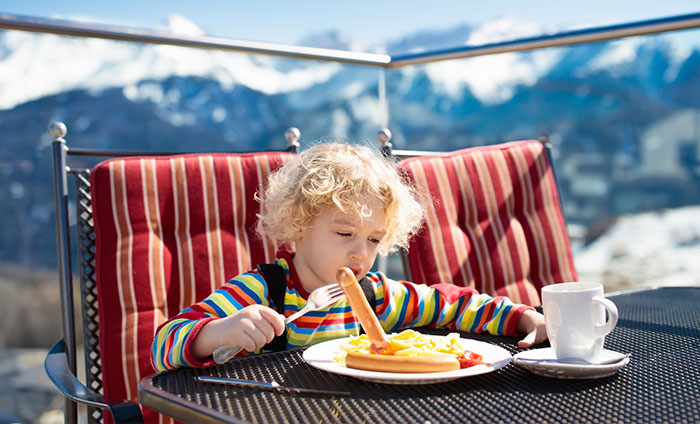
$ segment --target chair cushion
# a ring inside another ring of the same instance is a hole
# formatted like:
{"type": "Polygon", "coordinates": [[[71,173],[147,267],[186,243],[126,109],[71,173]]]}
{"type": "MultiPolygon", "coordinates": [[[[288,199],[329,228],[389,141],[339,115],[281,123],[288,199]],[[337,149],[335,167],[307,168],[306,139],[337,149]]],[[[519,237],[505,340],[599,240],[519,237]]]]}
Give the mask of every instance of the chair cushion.
{"type": "MultiPolygon", "coordinates": [[[[105,395],[136,400],[138,380],[154,372],[151,363],[151,346],[155,329],[169,317],[205,297],[230,278],[258,264],[273,261],[276,248],[272,243],[257,236],[255,229],[259,205],[254,196],[271,172],[292,157],[292,153],[277,152],[249,154],[196,154],[165,157],[135,157],[108,160],[97,165],[91,173],[91,190],[96,242],[95,266],[98,295],[99,321],[99,342],[102,368],[103,390],[105,395]]],[[[147,423],[157,415],[144,409],[144,417],[147,423]]]]}
{"type": "Polygon", "coordinates": [[[515,302],[536,306],[540,305],[540,289],[545,285],[577,279],[555,180],[546,151],[541,143],[535,140],[528,140],[459,150],[443,156],[424,156],[404,160],[399,163],[415,183],[418,190],[429,198],[424,229],[411,240],[408,256],[414,282],[429,284],[448,283],[472,287],[483,293],[508,296],[515,302]]]}

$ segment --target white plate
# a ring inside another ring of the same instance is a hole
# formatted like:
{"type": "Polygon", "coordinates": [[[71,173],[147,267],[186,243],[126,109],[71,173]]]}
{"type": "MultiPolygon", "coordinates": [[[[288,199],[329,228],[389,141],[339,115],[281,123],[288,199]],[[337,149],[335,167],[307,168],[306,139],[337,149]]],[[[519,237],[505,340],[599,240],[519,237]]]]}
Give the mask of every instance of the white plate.
{"type": "MultiPolygon", "coordinates": [[[[478,365],[453,371],[426,373],[396,373],[371,371],[347,368],[344,363],[335,361],[334,358],[342,352],[341,345],[349,341],[349,337],[323,342],[312,346],[304,351],[303,358],[308,364],[316,368],[333,373],[344,375],[375,382],[389,384],[430,384],[448,381],[470,376],[488,373],[503,367],[510,362],[511,356],[508,351],[492,344],[466,339],[460,339],[459,344],[464,348],[472,351],[483,356],[483,361],[490,365],[478,365]]],[[[428,337],[441,338],[444,336],[425,336],[428,337]]]]}
{"type": "Polygon", "coordinates": [[[609,350],[604,349],[598,359],[598,362],[613,362],[602,364],[592,364],[558,361],[552,348],[542,348],[517,353],[512,360],[515,364],[528,370],[535,374],[550,377],[569,379],[589,379],[605,377],[614,374],[628,363],[630,359],[628,355],[609,350]]]}

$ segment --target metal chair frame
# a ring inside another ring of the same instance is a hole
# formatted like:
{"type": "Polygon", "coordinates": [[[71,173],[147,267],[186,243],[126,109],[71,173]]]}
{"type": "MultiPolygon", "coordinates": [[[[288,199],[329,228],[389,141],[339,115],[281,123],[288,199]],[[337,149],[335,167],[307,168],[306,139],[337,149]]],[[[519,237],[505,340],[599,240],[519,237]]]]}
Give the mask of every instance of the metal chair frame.
{"type": "MultiPolygon", "coordinates": [[[[77,422],[77,404],[88,405],[88,423],[102,422],[104,410],[109,410],[115,422],[142,422],[141,410],[137,404],[123,399],[110,398],[102,395],[102,377],[99,347],[98,297],[94,265],[96,249],[90,187],[90,169],[70,167],[67,162],[70,156],[89,156],[106,158],[136,156],[164,156],[194,153],[181,151],[112,151],[85,149],[69,149],[64,138],[68,130],[63,123],[53,123],[50,129],[53,153],[53,177],[55,201],[57,247],[63,337],[50,350],[45,361],[45,368],[50,380],[66,398],[65,413],[65,422],[77,422]],[[85,384],[77,378],[76,329],[79,324],[84,334],[85,384]],[[83,319],[79,322],[74,315],[73,252],[78,254],[77,262],[80,285],[80,300],[83,319]],[[74,184],[76,227],[75,242],[77,248],[73,248],[69,221],[70,211],[68,175],[73,176],[74,184]]],[[[296,152],[298,147],[299,130],[291,128],[284,134],[289,143],[287,151],[296,152]]]]}

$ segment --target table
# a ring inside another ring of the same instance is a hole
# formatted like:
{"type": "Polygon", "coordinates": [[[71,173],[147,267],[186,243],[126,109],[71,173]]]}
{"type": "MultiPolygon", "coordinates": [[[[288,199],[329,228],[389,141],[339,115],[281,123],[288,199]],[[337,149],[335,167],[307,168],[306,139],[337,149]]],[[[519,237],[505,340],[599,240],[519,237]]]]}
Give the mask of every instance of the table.
{"type": "MultiPolygon", "coordinates": [[[[303,348],[233,360],[226,364],[202,369],[183,368],[160,373],[143,379],[139,387],[139,400],[142,405],[185,422],[337,422],[402,423],[527,422],[550,423],[581,422],[700,422],[700,287],[670,287],[622,293],[610,297],[618,306],[620,316],[617,327],[606,339],[605,348],[632,354],[630,363],[613,376],[587,380],[565,380],[537,376],[511,363],[496,372],[432,385],[400,386],[371,383],[318,370],[307,365],[302,358],[303,348]],[[195,382],[197,375],[206,375],[266,381],[274,380],[285,385],[352,392],[346,397],[297,395],[195,382]]],[[[499,345],[513,354],[519,352],[516,338],[464,334],[469,337],[499,345]]]]}

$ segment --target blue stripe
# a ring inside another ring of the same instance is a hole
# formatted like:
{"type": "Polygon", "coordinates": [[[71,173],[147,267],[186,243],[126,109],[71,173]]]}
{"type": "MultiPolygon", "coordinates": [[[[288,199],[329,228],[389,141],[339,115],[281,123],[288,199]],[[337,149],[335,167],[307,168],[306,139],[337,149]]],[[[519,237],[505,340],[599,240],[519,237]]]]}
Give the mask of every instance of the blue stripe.
{"type": "Polygon", "coordinates": [[[342,307],[332,307],[326,311],[322,310],[310,311],[304,315],[314,317],[324,317],[329,316],[332,314],[344,314],[352,311],[351,307],[349,305],[342,307]]]}
{"type": "Polygon", "coordinates": [[[296,297],[301,298],[303,299],[304,297],[300,295],[298,291],[295,289],[287,287],[287,294],[289,294],[296,297]]]}
{"type": "MultiPolygon", "coordinates": [[[[184,347],[185,342],[182,337],[187,337],[191,331],[191,327],[189,330],[183,330],[184,327],[186,327],[191,323],[186,321],[176,327],[175,332],[173,343],[176,344],[181,341],[184,347]],[[183,336],[180,334],[184,331],[187,335],[183,336]]],[[[176,366],[179,364],[188,365],[185,361],[183,356],[184,352],[183,350],[177,350],[177,352],[171,347],[170,351],[167,357],[170,363],[176,366]],[[177,353],[180,357],[175,360],[174,361],[173,354],[177,353]]]]}
{"type": "Polygon", "coordinates": [[[410,295],[408,295],[408,291],[405,287],[404,290],[406,290],[407,294],[404,298],[402,304],[399,308],[399,316],[397,322],[397,324],[399,328],[403,326],[407,310],[408,302],[410,298],[410,295]]]}
{"type": "Polygon", "coordinates": [[[478,329],[479,322],[481,321],[481,317],[483,313],[484,307],[488,302],[487,302],[477,309],[476,315],[474,317],[474,321],[469,331],[472,332],[476,332],[476,329],[478,329]]]}
{"type": "Polygon", "coordinates": [[[224,317],[228,315],[214,302],[210,299],[206,299],[201,302],[208,305],[216,312],[216,314],[220,317],[224,317]]]}
{"type": "Polygon", "coordinates": [[[508,317],[507,316],[510,311],[512,307],[512,305],[508,304],[510,305],[506,305],[503,309],[503,313],[501,317],[501,319],[498,326],[498,334],[504,334],[503,327],[506,320],[505,317],[508,317]]]}
{"type": "Polygon", "coordinates": [[[263,300],[267,300],[268,296],[267,292],[268,288],[267,289],[267,284],[264,279],[260,274],[247,273],[246,275],[252,276],[259,283],[263,289],[263,293],[264,297],[260,297],[260,293],[257,291],[251,288],[246,284],[243,288],[248,295],[254,300],[254,304],[263,304],[263,300]]]}
{"type": "Polygon", "coordinates": [[[434,310],[433,315],[431,319],[431,324],[435,325],[437,324],[437,320],[440,314],[440,295],[441,295],[437,290],[433,290],[433,296],[434,310]]]}
{"type": "Polygon", "coordinates": [[[241,310],[244,306],[239,303],[228,291],[222,290],[217,290],[216,294],[219,294],[227,300],[229,304],[231,304],[237,310],[241,310]]]}
{"type": "MultiPolygon", "coordinates": [[[[417,299],[416,299],[418,306],[418,313],[417,315],[411,323],[406,326],[413,326],[420,322],[422,320],[425,309],[425,300],[423,296],[420,296],[417,292],[417,299]]],[[[420,288],[416,288],[417,291],[420,288]]]]}
{"type": "Polygon", "coordinates": [[[359,328],[359,323],[355,322],[349,322],[351,323],[340,324],[336,324],[322,325],[316,328],[302,328],[298,327],[292,323],[289,326],[288,330],[295,334],[306,335],[311,335],[315,333],[322,333],[329,330],[329,329],[335,331],[342,330],[346,331],[355,330],[359,328]]]}

